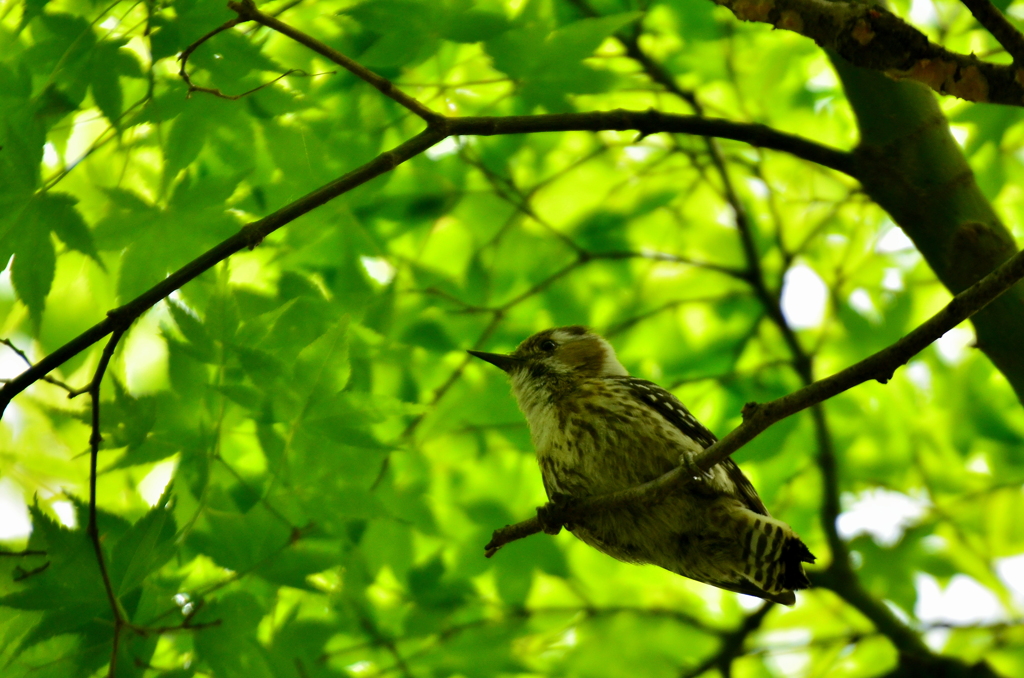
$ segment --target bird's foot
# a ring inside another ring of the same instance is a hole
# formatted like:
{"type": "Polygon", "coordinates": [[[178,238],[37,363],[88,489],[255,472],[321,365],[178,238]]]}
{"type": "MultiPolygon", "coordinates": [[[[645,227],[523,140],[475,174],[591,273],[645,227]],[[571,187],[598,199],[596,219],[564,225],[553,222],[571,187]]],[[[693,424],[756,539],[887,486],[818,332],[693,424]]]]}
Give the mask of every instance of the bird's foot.
{"type": "Polygon", "coordinates": [[[715,475],[710,471],[705,470],[700,467],[692,456],[686,453],[679,455],[679,465],[682,469],[686,477],[704,481],[712,481],[715,475]]]}
{"type": "Polygon", "coordinates": [[[537,516],[543,530],[546,534],[557,535],[563,526],[568,530],[572,530],[574,525],[566,520],[566,515],[577,503],[574,497],[561,493],[555,493],[550,497],[550,501],[537,509],[537,516]]]}

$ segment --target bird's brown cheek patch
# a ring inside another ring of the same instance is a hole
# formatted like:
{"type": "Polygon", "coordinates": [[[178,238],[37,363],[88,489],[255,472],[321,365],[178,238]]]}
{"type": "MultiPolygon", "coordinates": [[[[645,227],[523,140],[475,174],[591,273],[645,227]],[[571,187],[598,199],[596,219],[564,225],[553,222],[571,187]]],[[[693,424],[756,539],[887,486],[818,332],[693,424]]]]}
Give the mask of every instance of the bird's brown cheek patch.
{"type": "Polygon", "coordinates": [[[602,364],[603,358],[602,346],[594,342],[578,341],[563,346],[559,351],[559,356],[563,362],[579,371],[597,374],[602,364]]]}

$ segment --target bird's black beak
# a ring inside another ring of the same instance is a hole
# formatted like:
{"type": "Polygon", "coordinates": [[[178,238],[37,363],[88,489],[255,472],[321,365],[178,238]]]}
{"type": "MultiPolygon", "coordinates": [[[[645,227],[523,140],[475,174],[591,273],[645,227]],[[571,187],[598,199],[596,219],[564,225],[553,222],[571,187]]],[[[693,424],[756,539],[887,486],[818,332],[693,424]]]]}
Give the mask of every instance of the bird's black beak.
{"type": "Polygon", "coordinates": [[[506,372],[510,372],[512,368],[520,363],[521,359],[508,355],[482,352],[469,350],[468,353],[487,362],[492,364],[506,372]]]}

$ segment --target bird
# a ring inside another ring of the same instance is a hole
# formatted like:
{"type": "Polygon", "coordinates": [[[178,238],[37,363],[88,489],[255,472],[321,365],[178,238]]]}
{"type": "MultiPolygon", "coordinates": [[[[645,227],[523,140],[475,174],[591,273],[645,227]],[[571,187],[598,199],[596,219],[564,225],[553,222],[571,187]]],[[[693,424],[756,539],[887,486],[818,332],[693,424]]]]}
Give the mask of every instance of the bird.
{"type": "Polygon", "coordinates": [[[656,505],[634,505],[574,518],[565,527],[583,542],[622,562],[652,564],[705,584],[791,606],[797,601],[794,592],[811,586],[801,563],[814,563],[815,557],[788,524],[772,517],[749,480],[730,457],[703,472],[694,463],[695,456],[718,440],[672,393],[650,381],[630,376],[608,341],[585,326],[576,325],[547,329],[528,337],[511,354],[468,352],[508,373],[515,401],[527,421],[549,503],[537,510],[545,532],[557,533],[561,523],[551,524],[551,518],[589,497],[611,493],[650,481],[681,465],[694,478],[656,505]]]}

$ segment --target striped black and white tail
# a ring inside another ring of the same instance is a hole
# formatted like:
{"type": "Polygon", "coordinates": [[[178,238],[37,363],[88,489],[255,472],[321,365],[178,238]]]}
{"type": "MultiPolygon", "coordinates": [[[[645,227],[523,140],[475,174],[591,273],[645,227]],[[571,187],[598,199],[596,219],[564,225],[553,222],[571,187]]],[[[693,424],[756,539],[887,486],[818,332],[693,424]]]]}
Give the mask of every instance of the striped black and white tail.
{"type": "Polygon", "coordinates": [[[790,606],[795,603],[794,590],[806,589],[811,585],[801,563],[815,563],[815,558],[806,546],[786,524],[767,516],[746,512],[747,528],[744,533],[740,572],[744,580],[758,590],[752,594],[790,606]]]}

